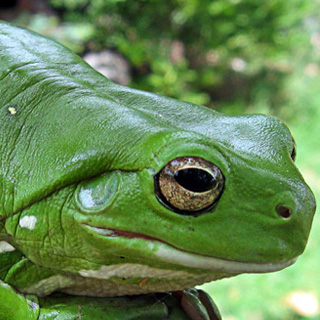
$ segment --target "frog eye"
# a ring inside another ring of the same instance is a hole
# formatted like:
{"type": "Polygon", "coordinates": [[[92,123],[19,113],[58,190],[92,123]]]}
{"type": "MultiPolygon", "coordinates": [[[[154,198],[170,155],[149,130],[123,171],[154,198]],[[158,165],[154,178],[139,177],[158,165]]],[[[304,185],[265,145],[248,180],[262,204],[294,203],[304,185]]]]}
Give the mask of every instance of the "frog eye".
{"type": "Polygon", "coordinates": [[[296,145],[294,141],[291,153],[291,155],[290,155],[292,160],[295,161],[296,157],[296,145]]]}
{"type": "Polygon", "coordinates": [[[224,185],[224,178],[222,173],[219,168],[210,162],[198,157],[179,157],[169,162],[155,177],[155,192],[159,202],[171,210],[181,214],[194,215],[208,211],[218,200],[222,193],[224,185]]]}

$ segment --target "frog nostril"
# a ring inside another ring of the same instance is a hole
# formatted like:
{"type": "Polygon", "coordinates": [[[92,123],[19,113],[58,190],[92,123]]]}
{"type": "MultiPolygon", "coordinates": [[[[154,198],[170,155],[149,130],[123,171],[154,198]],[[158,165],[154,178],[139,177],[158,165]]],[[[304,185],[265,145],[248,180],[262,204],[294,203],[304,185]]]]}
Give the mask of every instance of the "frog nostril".
{"type": "Polygon", "coordinates": [[[276,207],[276,211],[279,216],[285,219],[289,219],[291,216],[291,209],[283,205],[279,205],[276,207]]]}

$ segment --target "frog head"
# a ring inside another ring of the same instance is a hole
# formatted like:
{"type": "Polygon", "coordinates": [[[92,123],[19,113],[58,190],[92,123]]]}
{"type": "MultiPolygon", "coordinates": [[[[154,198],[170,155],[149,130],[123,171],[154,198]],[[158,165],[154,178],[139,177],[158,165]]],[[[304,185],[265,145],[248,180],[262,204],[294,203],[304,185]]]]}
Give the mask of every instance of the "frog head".
{"type": "Polygon", "coordinates": [[[277,271],[292,264],[303,251],[306,245],[315,209],[314,197],[295,165],[295,145],[288,128],[276,118],[262,115],[236,116],[225,116],[207,108],[115,85],[93,70],[78,57],[61,46],[37,35],[15,27],[4,25],[1,59],[10,71],[1,81],[1,92],[6,92],[3,103],[7,111],[3,116],[2,135],[8,137],[4,147],[8,151],[1,175],[2,186],[6,186],[3,201],[1,239],[23,253],[25,259],[15,269],[7,280],[24,292],[46,295],[55,290],[84,295],[106,296],[178,290],[209,281],[242,273],[277,271]],[[17,284],[14,280],[21,271],[29,270],[30,276],[17,284]],[[13,77],[18,79],[16,87],[9,92],[13,77]],[[33,51],[33,55],[20,55],[21,50],[33,51]],[[48,45],[56,54],[48,55],[48,45]],[[19,62],[20,67],[13,66],[12,61],[19,62]]]}

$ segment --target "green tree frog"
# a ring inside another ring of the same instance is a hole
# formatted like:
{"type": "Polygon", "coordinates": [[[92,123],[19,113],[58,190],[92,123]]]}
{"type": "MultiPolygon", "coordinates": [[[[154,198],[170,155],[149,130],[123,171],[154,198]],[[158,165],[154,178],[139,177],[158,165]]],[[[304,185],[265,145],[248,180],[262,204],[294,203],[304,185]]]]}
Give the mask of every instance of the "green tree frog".
{"type": "Polygon", "coordinates": [[[80,58],[58,43],[21,28],[0,22],[1,164],[0,183],[0,319],[123,319],[219,319],[218,312],[206,294],[189,288],[199,284],[244,273],[274,272],[291,265],[303,251],[306,245],[315,209],[315,198],[294,164],[295,150],[294,142],[287,127],[277,118],[263,115],[227,116],[204,107],[121,86],[113,83],[90,67],[80,58]]]}

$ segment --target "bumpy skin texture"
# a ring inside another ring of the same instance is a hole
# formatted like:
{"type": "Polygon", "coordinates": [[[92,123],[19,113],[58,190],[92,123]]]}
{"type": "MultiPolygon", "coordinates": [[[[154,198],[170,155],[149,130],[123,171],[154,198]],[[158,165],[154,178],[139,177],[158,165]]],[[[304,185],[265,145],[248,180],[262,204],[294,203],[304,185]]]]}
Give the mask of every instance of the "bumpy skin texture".
{"type": "MultiPolygon", "coordinates": [[[[0,278],[5,282],[0,288],[0,295],[11,289],[8,284],[22,293],[44,297],[58,290],[69,294],[102,297],[182,290],[201,283],[246,272],[266,272],[279,270],[293,263],[305,248],[315,208],[314,197],[292,161],[293,140],[287,127],[274,117],[255,115],[236,117],[225,116],[203,107],[119,86],[106,79],[61,45],[26,30],[0,22],[0,54],[1,136],[0,203],[0,278]],[[214,205],[202,212],[182,213],[169,207],[159,199],[155,181],[160,171],[172,160],[183,157],[192,157],[204,159],[218,167],[223,176],[224,185],[214,205]]],[[[20,308],[30,308],[29,303],[18,295],[16,301],[24,300],[20,308]]],[[[34,301],[30,318],[39,305],[34,301]]],[[[39,302],[46,306],[45,297],[39,302]]]]}

